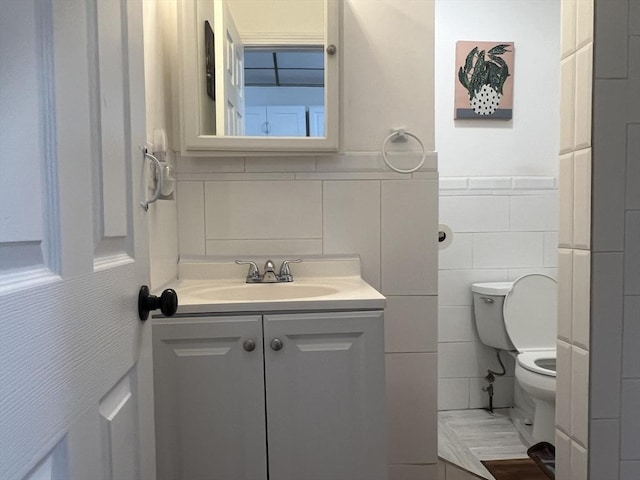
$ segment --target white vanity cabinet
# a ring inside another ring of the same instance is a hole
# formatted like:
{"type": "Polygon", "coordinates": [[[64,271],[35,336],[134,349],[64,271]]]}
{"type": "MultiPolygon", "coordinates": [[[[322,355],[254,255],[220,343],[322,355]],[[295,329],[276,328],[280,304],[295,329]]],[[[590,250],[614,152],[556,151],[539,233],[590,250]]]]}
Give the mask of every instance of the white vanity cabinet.
{"type": "Polygon", "coordinates": [[[258,315],[244,316],[198,317],[163,320],[153,325],[154,386],[155,396],[157,480],[239,479],[266,480],[265,411],[262,336],[262,317],[258,315]],[[252,340],[255,345],[254,351],[247,351],[244,344],[252,340]]]}
{"type": "Polygon", "coordinates": [[[386,476],[386,431],[384,376],[383,311],[272,313],[260,315],[198,316],[157,320],[153,325],[158,474],[158,480],[259,480],[384,480],[386,476]]]}

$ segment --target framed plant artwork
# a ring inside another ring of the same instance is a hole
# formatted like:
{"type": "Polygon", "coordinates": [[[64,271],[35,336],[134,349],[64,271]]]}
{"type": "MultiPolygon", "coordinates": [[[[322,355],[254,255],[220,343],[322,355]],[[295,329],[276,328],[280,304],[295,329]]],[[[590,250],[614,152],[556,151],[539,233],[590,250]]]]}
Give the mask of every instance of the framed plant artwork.
{"type": "Polygon", "coordinates": [[[457,41],[456,48],[455,115],[454,119],[497,119],[508,120],[512,118],[513,106],[513,84],[514,42],[489,42],[457,41]]]}

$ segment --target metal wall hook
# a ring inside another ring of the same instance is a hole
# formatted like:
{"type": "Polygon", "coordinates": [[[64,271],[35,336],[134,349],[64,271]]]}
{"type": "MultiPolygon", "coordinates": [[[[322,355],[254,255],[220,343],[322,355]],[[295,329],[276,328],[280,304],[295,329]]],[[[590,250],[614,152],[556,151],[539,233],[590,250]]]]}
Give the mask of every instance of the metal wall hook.
{"type": "MultiPolygon", "coordinates": [[[[147,158],[151,159],[155,163],[156,179],[156,188],[153,196],[149,199],[140,202],[140,206],[147,212],[150,204],[153,203],[159,199],[161,195],[161,189],[162,185],[161,178],[161,174],[162,166],[160,160],[155,156],[149,153],[147,148],[145,146],[143,161],[147,158]]],[[[144,193],[146,197],[146,186],[144,193]]]]}

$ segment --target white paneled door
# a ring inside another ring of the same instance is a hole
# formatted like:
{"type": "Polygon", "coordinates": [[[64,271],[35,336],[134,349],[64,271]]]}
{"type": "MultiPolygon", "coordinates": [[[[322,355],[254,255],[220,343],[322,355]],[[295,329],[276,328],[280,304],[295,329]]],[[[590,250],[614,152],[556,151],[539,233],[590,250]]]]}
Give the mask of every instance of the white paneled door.
{"type": "Polygon", "coordinates": [[[137,291],[149,279],[148,250],[145,213],[141,208],[145,122],[142,35],[142,2],[137,0],[0,0],[0,263],[0,477],[4,480],[42,479],[73,480],[154,480],[155,474],[150,328],[137,318],[137,291]]]}

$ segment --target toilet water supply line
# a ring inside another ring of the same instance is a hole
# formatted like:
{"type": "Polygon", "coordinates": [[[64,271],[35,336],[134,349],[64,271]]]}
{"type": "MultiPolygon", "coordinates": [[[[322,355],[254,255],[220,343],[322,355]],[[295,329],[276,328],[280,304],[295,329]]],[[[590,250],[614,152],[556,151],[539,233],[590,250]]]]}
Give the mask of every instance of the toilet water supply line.
{"type": "Polygon", "coordinates": [[[482,390],[487,392],[489,397],[489,404],[488,411],[493,414],[493,404],[494,388],[493,384],[495,381],[495,376],[503,376],[506,374],[506,370],[500,356],[500,349],[495,349],[498,361],[502,369],[502,372],[497,372],[490,369],[487,370],[488,374],[484,377],[488,383],[488,387],[483,387],[482,390]]]}

